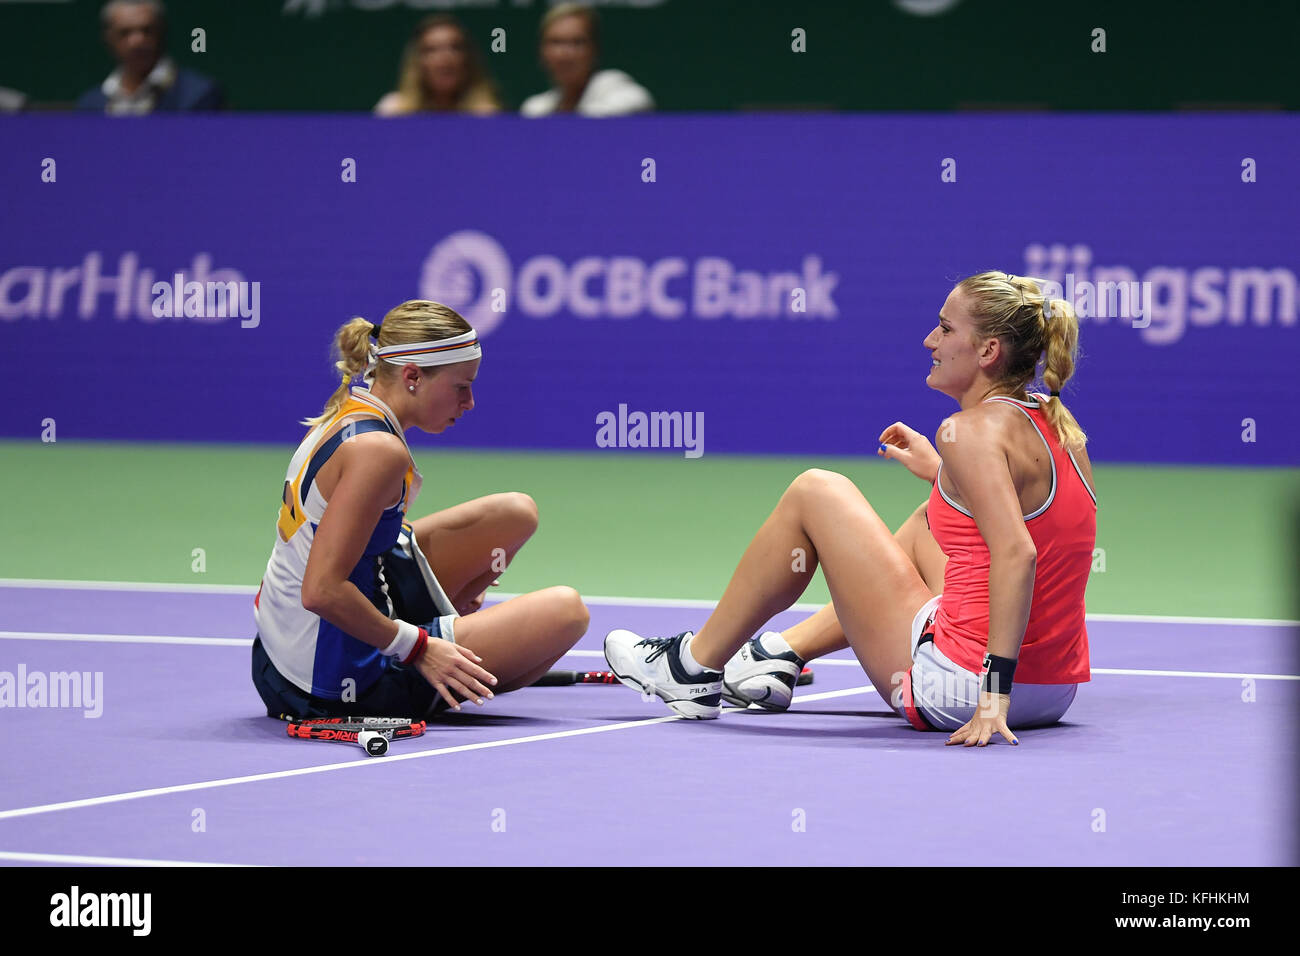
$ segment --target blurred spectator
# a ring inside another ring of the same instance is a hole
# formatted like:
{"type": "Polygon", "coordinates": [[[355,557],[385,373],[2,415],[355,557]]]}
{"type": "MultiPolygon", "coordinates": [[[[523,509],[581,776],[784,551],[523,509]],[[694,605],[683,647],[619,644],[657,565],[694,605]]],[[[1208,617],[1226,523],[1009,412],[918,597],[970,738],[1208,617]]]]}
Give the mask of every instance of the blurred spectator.
{"type": "Polygon", "coordinates": [[[103,111],[113,115],[135,115],[158,111],[219,110],[223,99],[220,87],[210,78],[178,66],[165,52],[166,14],[162,3],[157,0],[109,0],[101,10],[101,22],[105,41],[119,66],[100,85],[84,93],[78,100],[78,108],[103,111]]]}
{"type": "Polygon", "coordinates": [[[502,105],[494,84],[485,72],[477,50],[459,21],[451,15],[438,14],[423,19],[416,27],[403,55],[397,90],[386,94],[376,105],[374,112],[382,116],[404,115],[424,111],[459,111],[482,115],[500,112],[502,105]]]}
{"type": "Polygon", "coordinates": [[[27,97],[21,91],[0,87],[0,113],[12,113],[19,112],[25,109],[27,105],[27,97]]]}
{"type": "Polygon", "coordinates": [[[639,85],[627,73],[611,69],[594,71],[600,50],[598,17],[594,9],[575,3],[562,3],[552,8],[542,20],[540,49],[542,62],[555,85],[553,89],[530,97],[522,104],[521,114],[531,117],[548,115],[558,112],[572,112],[595,117],[614,116],[653,110],[654,103],[648,91],[639,85]]]}

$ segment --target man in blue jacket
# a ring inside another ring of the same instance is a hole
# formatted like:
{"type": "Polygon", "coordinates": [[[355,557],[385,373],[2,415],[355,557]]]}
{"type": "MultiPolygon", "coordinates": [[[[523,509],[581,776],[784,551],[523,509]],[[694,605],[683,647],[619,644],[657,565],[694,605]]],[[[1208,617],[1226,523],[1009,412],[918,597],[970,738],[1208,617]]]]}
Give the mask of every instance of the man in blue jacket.
{"type": "Polygon", "coordinates": [[[82,94],[77,105],[82,109],[102,111],[112,115],[138,115],[158,111],[218,110],[223,104],[223,93],[215,81],[199,73],[179,67],[165,52],[166,16],[162,3],[157,0],[109,0],[102,9],[101,18],[105,40],[119,66],[98,86],[82,94]]]}

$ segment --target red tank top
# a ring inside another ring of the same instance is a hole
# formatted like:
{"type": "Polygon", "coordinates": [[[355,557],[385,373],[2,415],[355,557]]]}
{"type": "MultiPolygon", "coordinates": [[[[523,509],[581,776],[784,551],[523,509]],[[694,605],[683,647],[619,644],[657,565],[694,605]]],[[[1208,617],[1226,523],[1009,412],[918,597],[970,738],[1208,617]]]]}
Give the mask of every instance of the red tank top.
{"type": "MultiPolygon", "coordinates": [[[[1015,678],[1017,683],[1046,684],[1080,683],[1090,680],[1084,597],[1093,558],[1096,529],[1096,500],[1072,455],[1059,442],[1039,403],[1046,397],[1034,394],[1032,404],[1002,396],[986,399],[1016,406],[1029,418],[1049,451],[1052,470],[1051,490],[1044,505],[1024,519],[1038,553],[1029,619],[1021,646],[1015,678]]],[[[937,474],[926,511],[932,534],[948,558],[942,595],[934,622],[935,647],[961,667],[979,674],[987,648],[989,621],[989,550],[968,510],[950,500],[943,491],[937,474]]]]}

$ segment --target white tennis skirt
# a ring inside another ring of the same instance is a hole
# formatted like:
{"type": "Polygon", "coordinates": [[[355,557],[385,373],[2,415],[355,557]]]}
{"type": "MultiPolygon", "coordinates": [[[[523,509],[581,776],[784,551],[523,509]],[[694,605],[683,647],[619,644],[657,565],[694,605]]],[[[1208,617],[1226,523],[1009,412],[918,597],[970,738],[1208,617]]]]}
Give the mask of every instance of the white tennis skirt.
{"type": "MultiPolygon", "coordinates": [[[[914,618],[911,635],[913,665],[904,678],[894,701],[895,709],[917,730],[956,731],[972,719],[978,705],[981,677],[953,662],[937,648],[933,639],[933,622],[941,596],[935,596],[923,605],[914,618]]],[[[1010,729],[1028,728],[1056,723],[1062,718],[1075,698],[1078,684],[1034,684],[1014,683],[1007,723],[1010,729]]]]}

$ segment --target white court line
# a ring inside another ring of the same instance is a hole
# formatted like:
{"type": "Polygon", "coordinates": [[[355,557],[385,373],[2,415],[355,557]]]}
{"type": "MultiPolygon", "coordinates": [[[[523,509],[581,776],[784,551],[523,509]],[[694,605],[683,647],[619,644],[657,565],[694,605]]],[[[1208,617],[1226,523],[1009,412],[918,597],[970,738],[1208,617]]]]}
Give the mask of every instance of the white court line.
{"type": "MultiPolygon", "coordinates": [[[[1091,668],[1091,674],[1138,676],[1199,677],[1231,678],[1238,679],[1244,678],[1290,680],[1300,680],[1300,675],[1231,673],[1223,672],[1212,672],[1105,668],[1091,668]]],[[[818,666],[826,665],[856,667],[862,666],[856,659],[846,658],[822,657],[810,662],[818,666]]],[[[604,658],[603,650],[569,650],[565,656],[597,657],[604,658]]],[[[795,699],[802,700],[807,699],[800,695],[795,699]]]]}
{"type": "Polygon", "coordinates": [[[190,593],[244,594],[253,595],[259,590],[256,586],[240,585],[127,582],[80,580],[0,578],[0,587],[90,590],[169,592],[190,593]]]}
{"type": "MultiPolygon", "coordinates": [[[[71,642],[128,643],[152,643],[168,645],[202,645],[250,647],[253,640],[241,638],[212,638],[169,636],[98,634],[46,632],[0,631],[0,640],[66,641],[71,642]]],[[[1099,675],[1187,677],[1276,680],[1300,680],[1300,675],[1136,669],[1110,668],[1091,668],[1091,674],[1099,675]]],[[[826,657],[813,661],[818,665],[861,667],[857,659],[826,657]]],[[[605,658],[602,650],[571,649],[563,656],[605,658]]]]}
{"type": "Polygon", "coordinates": [[[32,640],[119,643],[146,643],[179,645],[183,644],[202,645],[252,647],[252,638],[212,638],[162,635],[130,635],[53,632],[0,631],[0,640],[32,640]]]}
{"type": "MultiPolygon", "coordinates": [[[[682,720],[677,714],[667,716],[535,735],[476,743],[396,755],[390,754],[379,760],[359,756],[352,761],[281,771],[276,771],[195,783],[133,791],[83,799],[0,811],[0,820],[164,795],[210,789],[249,783],[341,770],[390,765],[396,762],[552,740],[623,730],[682,720]]],[[[876,692],[871,685],[802,696],[798,699],[801,703],[876,692]]]]}
{"type": "Polygon", "coordinates": [[[33,862],[79,865],[172,867],[244,867],[250,864],[186,861],[74,855],[0,851],[0,861],[33,862]]]}
{"type": "Polygon", "coordinates": [[[1295,681],[1300,680],[1300,675],[1189,671],[1173,671],[1169,670],[1092,668],[1091,673],[1096,675],[1150,676],[1196,678],[1255,679],[1266,680],[1286,680],[1295,681]]]}
{"type": "MultiPolygon", "coordinates": [[[[240,585],[159,583],[44,579],[0,578],[0,588],[50,588],[55,589],[234,594],[255,595],[258,587],[240,585]]],[[[1300,620],[1232,617],[1109,614],[1103,613],[1088,613],[1087,620],[1126,623],[1188,624],[1289,627],[1300,627],[1300,620]]],[[[593,595],[583,595],[583,601],[588,604],[603,606],[709,609],[716,607],[716,600],[593,595]]],[[[824,605],[813,603],[796,603],[789,610],[809,612],[820,610],[824,605]]],[[[519,596],[513,592],[496,592],[491,595],[493,603],[519,596]]]]}
{"type": "Polygon", "coordinates": [[[1088,613],[1085,618],[1089,621],[1124,623],[1186,624],[1262,626],[1296,628],[1300,626],[1300,620],[1223,617],[1199,616],[1143,615],[1130,615],[1099,613],[1088,613]]]}

